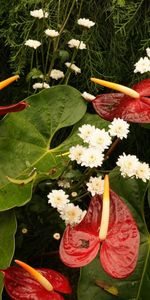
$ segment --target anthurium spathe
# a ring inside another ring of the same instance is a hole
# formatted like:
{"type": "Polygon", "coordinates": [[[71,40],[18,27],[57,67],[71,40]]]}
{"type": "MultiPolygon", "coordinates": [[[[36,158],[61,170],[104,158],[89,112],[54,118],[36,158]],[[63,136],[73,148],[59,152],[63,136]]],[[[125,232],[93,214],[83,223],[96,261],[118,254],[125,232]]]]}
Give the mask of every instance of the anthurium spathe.
{"type": "Polygon", "coordinates": [[[109,202],[108,191],[105,192],[105,185],[104,187],[104,193],[105,197],[98,195],[92,197],[87,213],[81,222],[73,227],[69,225],[67,226],[62,238],[60,246],[60,256],[63,262],[70,267],[81,267],[86,265],[94,259],[98,253],[100,248],[100,261],[105,271],[111,276],[115,278],[124,278],[130,275],[135,269],[137,261],[140,238],[137,226],[127,206],[119,196],[110,189],[110,208],[108,209],[109,202]],[[109,213],[109,220],[108,217],[108,211],[109,213]]]}
{"type": "Polygon", "coordinates": [[[41,268],[35,269],[31,267],[25,263],[21,261],[16,260],[16,263],[20,265],[22,268],[14,266],[8,268],[8,269],[1,271],[4,275],[4,282],[5,288],[7,292],[11,299],[20,300],[37,300],[41,299],[50,300],[64,300],[64,297],[58,293],[70,294],[72,291],[70,284],[68,280],[65,276],[58,272],[51,269],[41,268]]]}
{"type": "MultiPolygon", "coordinates": [[[[22,102],[19,102],[15,104],[4,106],[0,106],[0,115],[4,115],[11,112],[17,112],[22,110],[26,108],[29,105],[24,101],[20,101],[22,102]]],[[[19,79],[19,75],[15,75],[11,77],[10,76],[7,80],[6,78],[5,80],[0,82],[0,90],[1,90],[10,84],[18,79],[19,79]]]]}
{"type": "Polygon", "coordinates": [[[103,80],[95,78],[91,78],[92,81],[103,86],[119,91],[119,93],[113,93],[98,95],[92,102],[94,108],[99,115],[106,120],[111,121],[115,118],[121,118],[129,122],[142,123],[150,123],[150,79],[143,80],[139,83],[135,84],[131,89],[121,85],[103,80]]]}

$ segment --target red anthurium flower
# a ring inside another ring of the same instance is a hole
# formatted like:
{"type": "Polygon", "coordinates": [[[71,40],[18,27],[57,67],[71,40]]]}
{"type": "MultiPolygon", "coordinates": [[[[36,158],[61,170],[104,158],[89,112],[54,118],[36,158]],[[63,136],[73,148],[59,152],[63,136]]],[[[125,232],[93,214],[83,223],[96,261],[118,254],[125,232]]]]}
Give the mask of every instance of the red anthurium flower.
{"type": "Polygon", "coordinates": [[[131,89],[124,86],[95,78],[91,78],[92,81],[103,86],[119,91],[121,93],[114,93],[98,95],[92,102],[94,108],[99,115],[106,120],[111,121],[115,118],[121,118],[129,122],[142,123],[150,123],[150,98],[148,98],[150,95],[150,79],[143,80],[139,83],[134,85],[131,89]]]}
{"type": "MultiPolygon", "coordinates": [[[[0,115],[4,115],[11,112],[17,112],[22,110],[26,108],[29,105],[24,101],[23,101],[19,102],[20,103],[4,106],[0,106],[0,115]]],[[[5,80],[0,82],[0,90],[1,90],[16,80],[20,78],[18,77],[20,76],[17,75],[13,76],[5,80]]]]}
{"type": "Polygon", "coordinates": [[[130,275],[134,271],[137,261],[140,238],[137,226],[127,206],[119,197],[116,193],[110,190],[110,213],[108,209],[109,201],[108,196],[108,192],[105,192],[105,186],[104,189],[104,195],[103,200],[100,195],[93,196],[88,210],[83,220],[78,224],[73,227],[69,225],[67,226],[62,238],[60,246],[60,256],[63,262],[70,267],[81,267],[86,265],[92,261],[96,256],[100,248],[100,261],[105,271],[111,276],[115,278],[124,278],[130,275]],[[108,211],[109,213],[109,223],[105,220],[108,220],[108,211]]]}
{"type": "Polygon", "coordinates": [[[23,262],[16,260],[16,261],[24,270],[21,268],[13,266],[1,272],[4,274],[4,282],[5,288],[7,292],[11,299],[18,300],[37,300],[41,299],[50,300],[64,300],[64,297],[60,294],[58,292],[66,294],[70,294],[72,291],[71,287],[67,278],[60,273],[50,269],[42,268],[35,269],[23,262]]]}

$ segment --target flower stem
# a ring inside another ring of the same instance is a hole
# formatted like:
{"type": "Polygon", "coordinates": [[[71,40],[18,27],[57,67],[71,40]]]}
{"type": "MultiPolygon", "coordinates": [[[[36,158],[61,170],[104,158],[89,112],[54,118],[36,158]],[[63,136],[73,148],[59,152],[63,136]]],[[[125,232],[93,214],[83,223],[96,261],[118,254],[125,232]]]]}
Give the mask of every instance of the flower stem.
{"type": "Polygon", "coordinates": [[[116,138],[109,149],[108,150],[105,155],[104,160],[107,160],[110,156],[111,154],[119,143],[120,143],[121,140],[118,138],[116,138]]]}
{"type": "Polygon", "coordinates": [[[105,240],[107,235],[109,222],[110,208],[110,203],[109,186],[109,176],[107,175],[105,175],[104,182],[104,190],[103,197],[102,214],[100,228],[99,232],[99,236],[100,240],[105,240]]]}

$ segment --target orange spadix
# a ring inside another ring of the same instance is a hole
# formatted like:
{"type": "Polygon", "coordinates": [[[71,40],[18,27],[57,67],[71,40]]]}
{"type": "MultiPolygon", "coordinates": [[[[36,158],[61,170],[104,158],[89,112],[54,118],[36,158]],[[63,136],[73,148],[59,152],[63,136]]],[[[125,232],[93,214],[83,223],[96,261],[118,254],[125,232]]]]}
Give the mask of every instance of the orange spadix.
{"type": "Polygon", "coordinates": [[[39,272],[27,264],[19,260],[15,260],[15,262],[19,265],[25,270],[38,282],[48,291],[52,291],[53,289],[53,287],[49,281],[39,272]]]}
{"type": "Polygon", "coordinates": [[[107,87],[111,89],[113,89],[120,92],[133,98],[137,98],[136,99],[140,97],[139,93],[132,89],[122,85],[107,81],[95,78],[91,78],[91,81],[97,84],[107,87]]]}
{"type": "Polygon", "coordinates": [[[109,182],[109,175],[105,175],[104,182],[104,191],[103,195],[102,212],[101,222],[100,226],[99,235],[100,240],[105,240],[107,235],[109,222],[110,208],[110,199],[109,182]]]}
{"type": "Polygon", "coordinates": [[[0,82],[0,90],[1,90],[13,82],[19,79],[20,78],[19,75],[15,75],[10,77],[9,78],[4,80],[0,82]]]}

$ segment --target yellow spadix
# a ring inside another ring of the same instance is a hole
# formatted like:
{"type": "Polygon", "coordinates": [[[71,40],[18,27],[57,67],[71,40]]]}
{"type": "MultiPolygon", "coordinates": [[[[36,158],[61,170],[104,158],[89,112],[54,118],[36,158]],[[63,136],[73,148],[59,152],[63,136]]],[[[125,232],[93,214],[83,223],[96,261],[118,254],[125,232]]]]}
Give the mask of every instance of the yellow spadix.
{"type": "Polygon", "coordinates": [[[99,237],[101,241],[106,239],[107,234],[108,230],[109,221],[110,209],[110,199],[109,182],[109,175],[105,175],[104,182],[104,190],[103,197],[102,210],[101,225],[100,223],[99,237]]]}
{"type": "Polygon", "coordinates": [[[0,82],[0,90],[1,90],[13,82],[19,79],[19,75],[15,75],[11,77],[9,77],[9,78],[4,80],[0,82]]]}

